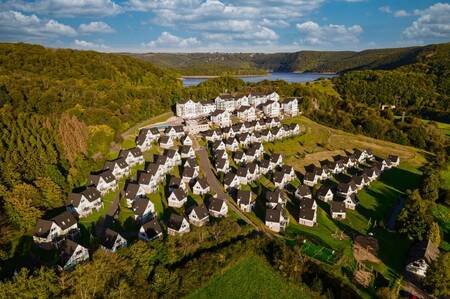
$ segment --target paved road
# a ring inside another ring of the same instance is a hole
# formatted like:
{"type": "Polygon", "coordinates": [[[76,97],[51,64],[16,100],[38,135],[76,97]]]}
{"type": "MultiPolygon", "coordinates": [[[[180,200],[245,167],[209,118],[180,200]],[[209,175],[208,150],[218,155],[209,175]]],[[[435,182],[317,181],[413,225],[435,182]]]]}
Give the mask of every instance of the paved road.
{"type": "Polygon", "coordinates": [[[262,231],[272,238],[272,234],[265,229],[265,227],[258,224],[253,221],[242,212],[238,207],[234,201],[228,194],[224,192],[222,184],[218,180],[212,170],[212,167],[209,161],[207,149],[199,147],[197,142],[195,142],[193,147],[197,143],[196,151],[199,157],[199,166],[203,171],[206,177],[208,183],[212,190],[214,190],[218,196],[218,197],[226,199],[228,206],[242,218],[246,222],[254,227],[258,231],[262,231]]]}

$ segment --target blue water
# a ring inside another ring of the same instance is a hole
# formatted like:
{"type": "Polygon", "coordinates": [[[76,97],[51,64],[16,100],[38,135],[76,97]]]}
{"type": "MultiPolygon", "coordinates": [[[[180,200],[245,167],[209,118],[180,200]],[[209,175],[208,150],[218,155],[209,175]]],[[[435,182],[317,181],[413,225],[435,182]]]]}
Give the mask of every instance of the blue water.
{"type": "MultiPolygon", "coordinates": [[[[308,82],[316,80],[320,78],[332,78],[338,75],[332,74],[310,73],[302,73],[280,72],[274,72],[264,76],[260,76],[240,77],[243,81],[248,82],[253,82],[251,83],[259,82],[265,80],[269,80],[273,81],[278,80],[283,80],[292,83],[304,82],[308,82]]],[[[184,87],[189,86],[197,85],[200,83],[208,79],[209,78],[185,78],[182,79],[184,87]]]]}

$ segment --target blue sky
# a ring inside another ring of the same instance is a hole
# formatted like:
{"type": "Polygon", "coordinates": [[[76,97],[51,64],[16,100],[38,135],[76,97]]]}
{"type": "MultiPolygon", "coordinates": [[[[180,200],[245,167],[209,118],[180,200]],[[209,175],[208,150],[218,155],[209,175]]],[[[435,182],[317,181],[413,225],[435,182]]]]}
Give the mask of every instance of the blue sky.
{"type": "Polygon", "coordinates": [[[0,0],[0,40],[6,42],[27,42],[41,44],[52,47],[63,47],[112,52],[122,51],[141,52],[280,52],[304,50],[359,50],[371,48],[400,47],[450,41],[450,5],[449,1],[401,0],[386,1],[378,0],[181,0],[0,0]]]}

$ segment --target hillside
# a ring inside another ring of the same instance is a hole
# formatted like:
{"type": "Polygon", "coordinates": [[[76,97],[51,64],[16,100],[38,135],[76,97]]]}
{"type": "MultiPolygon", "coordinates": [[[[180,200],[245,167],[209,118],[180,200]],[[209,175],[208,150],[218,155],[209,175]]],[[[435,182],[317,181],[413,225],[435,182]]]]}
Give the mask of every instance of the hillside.
{"type": "Polygon", "coordinates": [[[169,110],[173,100],[179,96],[182,86],[175,73],[161,69],[149,63],[125,56],[84,51],[47,49],[41,46],[22,44],[0,44],[0,149],[0,199],[2,203],[0,213],[1,232],[0,243],[0,256],[2,252],[2,243],[12,240],[15,234],[25,231],[34,225],[32,219],[43,214],[49,209],[60,206],[66,198],[67,193],[84,184],[88,174],[102,165],[108,154],[111,144],[120,141],[119,133],[127,129],[138,122],[169,110]],[[21,198],[22,202],[9,202],[15,198],[21,198]]]}
{"type": "Polygon", "coordinates": [[[164,53],[126,54],[158,65],[176,70],[185,75],[217,75],[228,73],[240,75],[251,74],[259,74],[266,71],[309,72],[343,72],[351,70],[378,69],[391,69],[401,66],[411,64],[433,55],[447,44],[418,47],[398,48],[365,50],[360,52],[348,51],[302,51],[290,53],[275,53],[271,54],[257,53],[164,53]]]}

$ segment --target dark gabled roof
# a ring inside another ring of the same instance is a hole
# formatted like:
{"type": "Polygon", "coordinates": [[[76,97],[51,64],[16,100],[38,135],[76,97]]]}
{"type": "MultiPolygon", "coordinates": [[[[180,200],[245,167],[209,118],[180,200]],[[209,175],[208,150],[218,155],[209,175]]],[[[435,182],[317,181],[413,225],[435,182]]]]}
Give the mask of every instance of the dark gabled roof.
{"type": "Polygon", "coordinates": [[[69,239],[66,239],[61,243],[59,249],[60,247],[61,261],[62,265],[64,265],[67,263],[74,253],[79,244],[69,239]]]}
{"type": "Polygon", "coordinates": [[[195,168],[191,167],[185,167],[183,170],[182,177],[189,178],[193,178],[195,173],[195,168]]]}
{"type": "Polygon", "coordinates": [[[259,167],[262,168],[269,168],[270,162],[270,160],[264,159],[259,162],[259,167]]]}
{"type": "Polygon", "coordinates": [[[319,191],[317,191],[319,195],[324,196],[330,191],[333,193],[333,189],[332,186],[327,185],[323,185],[317,190],[319,191]]]}
{"type": "Polygon", "coordinates": [[[424,259],[429,265],[438,258],[439,253],[439,249],[438,248],[434,243],[429,240],[424,240],[414,244],[409,251],[408,262],[409,263],[422,259],[424,259]]]}
{"type": "Polygon", "coordinates": [[[121,149],[119,152],[119,157],[126,158],[130,152],[134,157],[139,157],[143,155],[141,149],[137,147],[133,147],[135,148],[125,149],[121,149]]]}
{"type": "Polygon", "coordinates": [[[240,142],[242,142],[246,140],[249,136],[249,134],[247,133],[243,133],[238,135],[237,136],[237,140],[240,142]]]}
{"type": "Polygon", "coordinates": [[[399,159],[399,157],[395,155],[389,155],[387,160],[391,161],[392,162],[397,162],[399,159]]]}
{"type": "Polygon", "coordinates": [[[360,185],[364,184],[364,179],[362,175],[358,176],[354,176],[353,175],[352,180],[356,185],[360,185]]]}
{"type": "Polygon", "coordinates": [[[239,112],[243,112],[252,108],[254,107],[251,106],[242,106],[236,111],[239,112]]]}
{"type": "Polygon", "coordinates": [[[81,197],[84,196],[88,201],[92,202],[96,200],[101,198],[101,194],[95,187],[89,186],[87,189],[79,193],[73,193],[69,194],[68,203],[68,204],[72,204],[75,208],[76,207],[78,206],[81,200],[81,197]]]}
{"type": "Polygon", "coordinates": [[[77,221],[71,212],[65,211],[56,216],[52,219],[60,228],[64,230],[74,225],[75,224],[77,224],[77,221]]]}
{"type": "Polygon", "coordinates": [[[278,162],[279,158],[280,160],[281,155],[276,153],[275,153],[271,155],[270,160],[273,164],[274,163],[278,162]]]}
{"type": "Polygon", "coordinates": [[[216,156],[214,157],[221,157],[227,152],[224,150],[219,150],[215,151],[214,155],[216,156]]]}
{"type": "Polygon", "coordinates": [[[135,143],[138,145],[142,145],[145,141],[147,136],[148,129],[141,129],[138,135],[135,139],[135,143]]]}
{"type": "Polygon", "coordinates": [[[137,177],[137,181],[139,184],[148,185],[152,179],[154,175],[144,171],[138,171],[137,177]]]}
{"type": "Polygon", "coordinates": [[[170,133],[171,130],[175,128],[173,126],[169,126],[165,128],[164,132],[165,134],[170,133]]]}
{"type": "Polygon", "coordinates": [[[111,170],[107,169],[105,170],[98,174],[91,174],[89,177],[88,181],[88,185],[96,185],[99,183],[99,179],[101,178],[107,183],[109,183],[115,180],[115,178],[111,170]]]}
{"type": "Polygon", "coordinates": [[[349,182],[351,183],[342,183],[338,184],[338,191],[341,192],[345,193],[349,192],[350,188],[354,189],[352,190],[356,189],[355,183],[353,182],[349,182]]]}
{"type": "Polygon", "coordinates": [[[172,149],[165,149],[163,153],[164,156],[166,156],[171,159],[174,158],[177,152],[176,150],[172,149]]]}
{"type": "Polygon", "coordinates": [[[162,233],[162,229],[159,223],[156,218],[155,218],[144,224],[142,226],[148,238],[152,239],[162,233]]]}
{"type": "Polygon", "coordinates": [[[285,174],[289,174],[293,171],[293,167],[288,165],[283,165],[281,168],[281,172],[285,174]]]}
{"type": "Polygon", "coordinates": [[[125,196],[128,198],[134,199],[136,196],[139,189],[139,184],[138,184],[134,182],[130,182],[126,185],[125,190],[125,196]]]}
{"type": "Polygon", "coordinates": [[[198,178],[195,184],[194,185],[198,183],[202,189],[206,189],[208,186],[208,184],[206,180],[202,178],[198,178]]]}
{"type": "Polygon", "coordinates": [[[237,198],[240,202],[242,204],[246,205],[250,204],[252,200],[251,193],[250,191],[243,190],[239,190],[237,194],[237,198]]]}
{"type": "Polygon", "coordinates": [[[50,231],[53,221],[41,219],[38,219],[33,233],[33,236],[44,238],[46,238],[48,235],[50,231]]]}
{"type": "Polygon", "coordinates": [[[356,205],[358,202],[358,198],[357,200],[356,194],[352,194],[349,196],[345,198],[348,199],[352,202],[352,203],[356,205]]]}
{"type": "Polygon", "coordinates": [[[227,160],[225,159],[218,159],[216,162],[216,168],[219,169],[223,169],[221,168],[225,167],[227,160]]]}
{"type": "Polygon", "coordinates": [[[133,213],[139,216],[143,216],[145,211],[147,208],[149,204],[149,200],[145,197],[140,197],[135,200],[134,200],[132,204],[133,213]]]}
{"type": "Polygon", "coordinates": [[[105,232],[101,241],[102,245],[107,248],[110,249],[112,249],[117,239],[120,235],[119,233],[109,228],[108,227],[105,231],[105,232]]]}
{"type": "Polygon", "coordinates": [[[108,169],[113,170],[115,165],[117,165],[120,167],[118,168],[124,169],[128,167],[128,165],[124,158],[123,157],[119,157],[119,158],[112,160],[106,161],[104,165],[104,170],[108,169]]]}
{"type": "Polygon", "coordinates": [[[248,171],[252,174],[254,174],[256,171],[257,170],[257,166],[256,162],[252,162],[247,164],[248,171]]]}
{"type": "Polygon", "coordinates": [[[236,151],[234,154],[234,159],[237,160],[241,160],[244,156],[245,155],[243,151],[236,151]]]}
{"type": "Polygon", "coordinates": [[[171,176],[168,187],[175,187],[179,188],[181,184],[182,181],[181,178],[173,176],[171,176]]]}
{"type": "Polygon", "coordinates": [[[192,147],[190,146],[184,146],[184,145],[180,147],[180,153],[184,154],[188,154],[192,149],[192,147]]]}
{"type": "Polygon", "coordinates": [[[220,212],[221,209],[225,202],[223,199],[216,198],[212,198],[208,203],[208,209],[213,211],[220,212]]]}
{"type": "Polygon", "coordinates": [[[160,144],[167,144],[170,140],[171,142],[171,137],[167,136],[162,136],[159,140],[160,144]]]}
{"type": "Polygon", "coordinates": [[[224,145],[223,141],[221,140],[217,140],[213,142],[212,141],[212,145],[210,142],[212,148],[215,149],[219,147],[220,146],[224,145]]]}
{"type": "Polygon", "coordinates": [[[280,190],[278,188],[273,191],[267,191],[266,194],[266,201],[272,203],[278,203],[279,199],[281,195],[280,190]]]}
{"type": "Polygon", "coordinates": [[[353,153],[354,156],[358,159],[360,158],[363,153],[361,150],[357,149],[355,149],[353,153]]]}
{"type": "Polygon", "coordinates": [[[281,213],[283,212],[279,209],[266,209],[265,220],[266,221],[279,223],[281,218],[281,213]]]}
{"type": "Polygon", "coordinates": [[[214,131],[210,129],[209,130],[203,131],[201,134],[206,137],[210,137],[214,135],[213,134],[214,131]]]}
{"type": "Polygon", "coordinates": [[[157,172],[160,166],[159,164],[154,163],[150,163],[146,166],[145,170],[151,175],[155,175],[157,172]]]}
{"type": "Polygon", "coordinates": [[[168,227],[177,231],[179,231],[182,225],[184,219],[185,219],[184,217],[177,214],[171,214],[168,223],[168,227]]]}
{"type": "Polygon", "coordinates": [[[212,115],[210,116],[217,116],[221,114],[225,113],[225,110],[216,110],[210,114],[212,115]]]}
{"type": "Polygon", "coordinates": [[[314,201],[314,199],[306,198],[302,198],[304,199],[300,200],[299,213],[299,218],[309,220],[313,221],[315,213],[315,209],[313,209],[314,201]]]}
{"type": "Polygon", "coordinates": [[[195,158],[187,158],[185,162],[184,163],[184,167],[193,167],[198,166],[198,164],[195,158]]]}
{"type": "Polygon", "coordinates": [[[231,184],[234,179],[236,175],[234,173],[231,172],[227,173],[224,177],[224,184],[229,185],[231,184]]]}
{"type": "Polygon", "coordinates": [[[175,129],[175,132],[179,133],[183,132],[184,134],[184,130],[183,126],[176,126],[172,127],[175,129]]]}
{"type": "Polygon", "coordinates": [[[190,138],[192,142],[192,139],[188,136],[190,135],[186,135],[182,137],[180,141],[181,141],[183,144],[185,140],[189,138],[189,140],[190,138]]]}
{"type": "Polygon", "coordinates": [[[283,172],[279,171],[276,171],[273,176],[273,181],[277,183],[281,183],[283,180],[284,176],[283,172]]]}
{"type": "Polygon", "coordinates": [[[305,185],[301,185],[297,188],[296,193],[297,193],[301,196],[303,197],[311,195],[311,189],[307,186],[305,185]]]}
{"type": "Polygon", "coordinates": [[[185,198],[186,198],[186,194],[184,190],[180,188],[173,190],[171,194],[174,194],[177,200],[181,201],[182,200],[185,198]]]}
{"type": "Polygon", "coordinates": [[[254,148],[249,148],[248,150],[247,148],[246,155],[249,156],[255,156],[256,154],[256,149],[254,148]]]}
{"type": "Polygon", "coordinates": [[[312,181],[310,182],[314,181],[317,175],[316,173],[311,172],[307,172],[304,177],[304,181],[312,181]]]}
{"type": "Polygon", "coordinates": [[[231,145],[237,142],[235,138],[231,137],[230,137],[226,139],[225,142],[226,145],[231,145]]]}
{"type": "Polygon", "coordinates": [[[196,206],[192,209],[198,217],[200,219],[204,219],[209,217],[209,212],[206,206],[202,204],[203,205],[197,206],[196,206]]]}
{"type": "Polygon", "coordinates": [[[249,170],[248,167],[244,166],[242,166],[238,168],[236,172],[237,176],[242,177],[246,177],[249,170]]]}
{"type": "Polygon", "coordinates": [[[306,172],[310,172],[315,173],[316,171],[317,166],[313,164],[308,164],[310,165],[307,165],[304,167],[306,171],[306,172]]]}
{"type": "Polygon", "coordinates": [[[330,211],[333,213],[339,213],[346,212],[345,203],[341,201],[332,201],[330,205],[330,211]]]}

